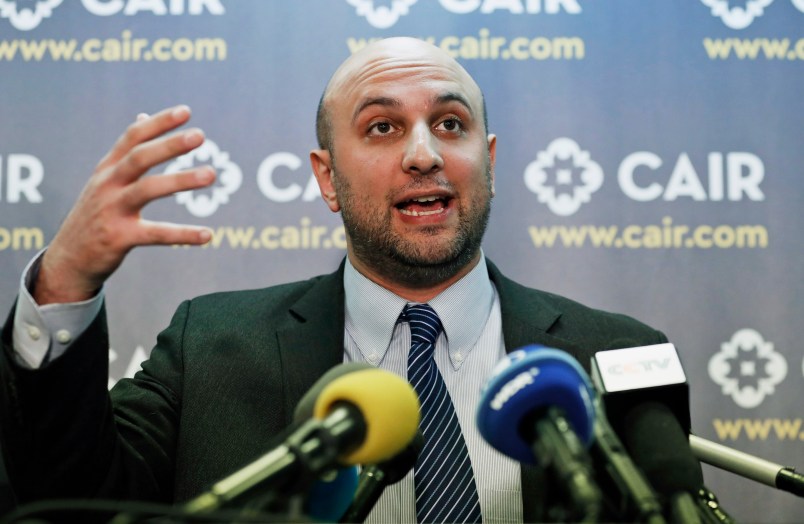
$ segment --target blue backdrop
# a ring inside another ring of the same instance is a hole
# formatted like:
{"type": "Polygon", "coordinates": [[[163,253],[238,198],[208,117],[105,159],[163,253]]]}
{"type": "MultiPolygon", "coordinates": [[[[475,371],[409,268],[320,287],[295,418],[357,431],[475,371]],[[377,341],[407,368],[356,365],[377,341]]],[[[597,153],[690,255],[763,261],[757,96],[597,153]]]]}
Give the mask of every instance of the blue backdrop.
{"type": "MultiPolygon", "coordinates": [[[[344,253],[341,222],[324,207],[312,182],[306,154],[314,147],[314,111],[322,89],[339,62],[373,38],[397,35],[425,37],[450,52],[474,75],[486,95],[491,131],[498,135],[497,195],[483,249],[504,271],[525,284],[569,296],[593,306],[628,313],[663,330],[678,347],[691,385],[693,431],[701,436],[782,463],[804,467],[804,354],[797,331],[804,293],[802,254],[804,0],[689,0],[683,3],[617,0],[0,0],[0,241],[0,308],[11,308],[24,264],[49,241],[100,157],[138,113],[186,102],[210,140],[205,148],[164,167],[212,163],[222,176],[214,189],[163,200],[147,208],[147,218],[209,225],[216,234],[209,247],[137,249],[108,283],[112,365],[110,383],[135,371],[181,299],[210,291],[271,285],[333,270],[344,253]]],[[[707,466],[706,482],[740,521],[787,522],[802,518],[801,500],[707,466]]]]}

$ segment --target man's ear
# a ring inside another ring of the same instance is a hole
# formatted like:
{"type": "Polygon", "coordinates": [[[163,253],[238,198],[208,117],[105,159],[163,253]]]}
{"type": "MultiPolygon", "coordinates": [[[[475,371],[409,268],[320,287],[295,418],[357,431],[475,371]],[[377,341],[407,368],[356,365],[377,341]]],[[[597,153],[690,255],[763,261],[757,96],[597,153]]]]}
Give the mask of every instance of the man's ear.
{"type": "Polygon", "coordinates": [[[332,159],[329,150],[323,149],[311,150],[310,157],[311,165],[319,187],[322,197],[327,204],[331,211],[336,212],[340,211],[340,206],[334,184],[332,179],[334,172],[332,168],[332,159]]]}
{"type": "Polygon", "coordinates": [[[495,194],[495,174],[496,152],[496,135],[490,133],[487,138],[488,140],[489,164],[489,171],[491,191],[492,196],[496,195],[495,194]]]}

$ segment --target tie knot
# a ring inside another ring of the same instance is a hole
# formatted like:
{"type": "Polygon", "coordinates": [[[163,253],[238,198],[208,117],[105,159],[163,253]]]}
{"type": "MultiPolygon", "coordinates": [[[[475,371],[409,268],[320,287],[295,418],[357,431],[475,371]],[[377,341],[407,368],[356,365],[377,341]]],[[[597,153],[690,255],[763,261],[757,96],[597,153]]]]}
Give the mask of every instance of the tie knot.
{"type": "Polygon", "coordinates": [[[420,343],[425,342],[434,346],[436,340],[443,328],[440,320],[437,314],[429,304],[410,304],[405,307],[402,314],[403,319],[409,323],[411,331],[412,343],[420,343]]]}

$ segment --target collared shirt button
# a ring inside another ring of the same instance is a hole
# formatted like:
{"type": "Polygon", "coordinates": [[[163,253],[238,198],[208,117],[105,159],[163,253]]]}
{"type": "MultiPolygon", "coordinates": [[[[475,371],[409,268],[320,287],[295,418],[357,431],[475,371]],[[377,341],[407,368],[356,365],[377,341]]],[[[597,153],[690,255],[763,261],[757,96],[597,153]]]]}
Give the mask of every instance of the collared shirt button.
{"type": "Polygon", "coordinates": [[[375,353],[368,355],[368,359],[371,364],[376,364],[378,360],[378,355],[375,353]]]}
{"type": "Polygon", "coordinates": [[[464,355],[460,352],[456,352],[454,355],[455,360],[459,362],[462,362],[464,358],[464,355]]]}
{"type": "Polygon", "coordinates": [[[69,331],[65,329],[62,329],[57,331],[55,335],[58,342],[62,344],[66,344],[70,342],[72,338],[69,331]]]}
{"type": "Polygon", "coordinates": [[[27,328],[27,332],[30,338],[35,341],[38,341],[41,336],[41,332],[40,329],[35,326],[31,325],[30,324],[27,328]]]}

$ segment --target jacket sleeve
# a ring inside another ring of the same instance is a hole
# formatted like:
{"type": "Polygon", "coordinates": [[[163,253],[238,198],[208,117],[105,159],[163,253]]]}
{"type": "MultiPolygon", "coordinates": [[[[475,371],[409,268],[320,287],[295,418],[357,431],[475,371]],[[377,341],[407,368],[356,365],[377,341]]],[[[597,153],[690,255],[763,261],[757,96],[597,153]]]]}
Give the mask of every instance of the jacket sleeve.
{"type": "Polygon", "coordinates": [[[150,358],[132,380],[121,380],[110,394],[108,390],[108,336],[105,308],[64,355],[38,370],[20,368],[13,360],[11,338],[13,309],[3,331],[3,350],[0,356],[0,377],[2,381],[0,401],[0,434],[9,480],[20,503],[49,498],[103,498],[171,501],[172,497],[176,439],[180,405],[182,360],[181,344],[187,309],[186,302],[177,311],[170,326],[161,333],[150,358]]]}

